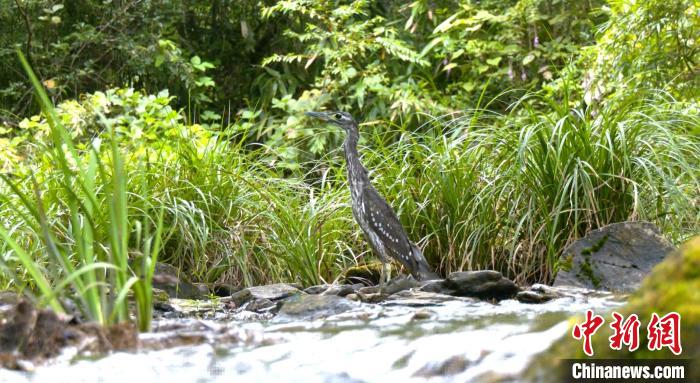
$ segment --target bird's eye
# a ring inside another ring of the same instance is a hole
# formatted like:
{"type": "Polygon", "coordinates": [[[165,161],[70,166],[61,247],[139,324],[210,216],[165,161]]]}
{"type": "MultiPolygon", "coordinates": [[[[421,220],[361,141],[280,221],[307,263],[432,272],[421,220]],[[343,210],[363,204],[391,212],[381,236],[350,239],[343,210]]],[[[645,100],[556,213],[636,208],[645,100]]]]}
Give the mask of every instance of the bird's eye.
{"type": "Polygon", "coordinates": [[[335,119],[340,120],[342,117],[343,116],[339,113],[336,113],[334,116],[335,119]]]}

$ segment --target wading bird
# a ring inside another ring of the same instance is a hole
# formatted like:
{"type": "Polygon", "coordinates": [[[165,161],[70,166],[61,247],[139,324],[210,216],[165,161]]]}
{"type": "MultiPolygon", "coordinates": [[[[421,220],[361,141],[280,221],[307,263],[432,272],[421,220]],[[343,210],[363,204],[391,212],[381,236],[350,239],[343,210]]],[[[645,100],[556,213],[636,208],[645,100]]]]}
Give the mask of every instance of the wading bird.
{"type": "Polygon", "coordinates": [[[390,278],[390,262],[392,258],[398,261],[418,280],[438,279],[437,275],[431,270],[420,249],[410,241],[404,229],[393,210],[370,183],[367,170],[360,161],[357,145],[359,138],[358,124],[348,112],[307,112],[306,115],[340,126],[346,133],[346,138],[344,142],[344,151],[346,160],[353,215],[363,232],[372,249],[380,258],[382,265],[380,284],[388,282],[390,278]]]}

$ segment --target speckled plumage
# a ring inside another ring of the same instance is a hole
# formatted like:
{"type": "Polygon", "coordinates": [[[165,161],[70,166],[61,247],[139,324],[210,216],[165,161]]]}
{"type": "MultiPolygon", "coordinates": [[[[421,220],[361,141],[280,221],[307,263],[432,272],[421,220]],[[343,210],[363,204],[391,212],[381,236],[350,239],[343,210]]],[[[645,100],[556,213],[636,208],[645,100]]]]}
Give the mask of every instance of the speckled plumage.
{"type": "Polygon", "coordinates": [[[433,279],[438,277],[431,270],[421,252],[410,240],[394,211],[375,189],[370,182],[367,171],[360,161],[357,145],[359,138],[359,131],[357,122],[346,112],[333,112],[319,113],[313,112],[307,114],[341,126],[345,130],[347,135],[344,144],[344,149],[348,174],[348,182],[351,194],[353,216],[358,223],[371,247],[383,263],[389,263],[392,258],[398,260],[417,280],[433,279]]]}

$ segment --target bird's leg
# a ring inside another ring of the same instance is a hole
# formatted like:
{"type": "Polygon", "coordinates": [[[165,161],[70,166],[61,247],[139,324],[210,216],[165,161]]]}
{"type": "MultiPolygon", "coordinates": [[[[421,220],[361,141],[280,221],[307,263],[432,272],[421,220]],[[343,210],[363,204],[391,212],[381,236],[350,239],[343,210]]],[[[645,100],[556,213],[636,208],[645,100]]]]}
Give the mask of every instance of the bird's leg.
{"type": "Polygon", "coordinates": [[[391,267],[390,262],[383,262],[382,264],[382,268],[380,274],[379,293],[382,294],[384,289],[388,283],[390,279],[391,271],[391,267]]]}

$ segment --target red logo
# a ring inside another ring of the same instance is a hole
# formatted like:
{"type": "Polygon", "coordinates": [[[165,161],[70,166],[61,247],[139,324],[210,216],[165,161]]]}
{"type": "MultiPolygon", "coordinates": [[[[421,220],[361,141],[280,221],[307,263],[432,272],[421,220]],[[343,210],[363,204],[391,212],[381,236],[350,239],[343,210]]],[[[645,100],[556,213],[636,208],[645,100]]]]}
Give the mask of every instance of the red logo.
{"type": "Polygon", "coordinates": [[[682,348],[680,341],[680,314],[675,312],[671,312],[660,318],[656,313],[652,314],[650,323],[647,328],[648,332],[648,350],[660,350],[664,347],[668,347],[675,355],[680,355],[682,348]]]}
{"type": "Polygon", "coordinates": [[[636,314],[632,314],[623,322],[624,317],[620,314],[616,312],[612,313],[614,320],[610,325],[610,328],[614,331],[613,335],[609,337],[610,345],[611,349],[618,350],[622,350],[622,344],[628,345],[628,351],[635,351],[639,346],[639,329],[641,322],[636,314]]]}
{"type": "Polygon", "coordinates": [[[601,327],[604,322],[603,317],[598,315],[593,315],[593,311],[589,309],[586,312],[586,321],[580,325],[576,324],[573,329],[572,334],[575,339],[579,339],[584,338],[584,343],[583,347],[584,353],[589,356],[593,356],[593,351],[591,343],[591,336],[601,327]]]}
{"type": "MultiPolygon", "coordinates": [[[[676,355],[681,354],[682,350],[680,335],[680,328],[681,316],[676,312],[672,312],[660,317],[655,313],[651,314],[651,319],[647,327],[648,335],[648,342],[647,346],[650,351],[660,350],[666,347],[676,355]]],[[[610,348],[614,350],[621,350],[624,344],[630,352],[638,349],[640,344],[639,337],[639,329],[641,325],[639,318],[636,314],[632,314],[627,318],[616,312],[612,312],[613,321],[609,326],[613,333],[608,339],[610,348]]],[[[586,355],[593,356],[594,352],[592,347],[591,338],[605,321],[602,316],[596,315],[590,309],[586,311],[586,319],[583,323],[574,325],[571,335],[576,339],[583,339],[583,350],[586,355]]]]}

